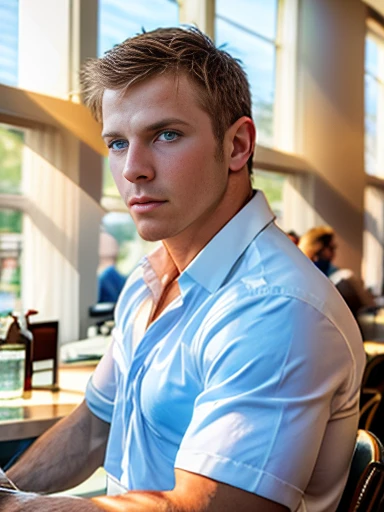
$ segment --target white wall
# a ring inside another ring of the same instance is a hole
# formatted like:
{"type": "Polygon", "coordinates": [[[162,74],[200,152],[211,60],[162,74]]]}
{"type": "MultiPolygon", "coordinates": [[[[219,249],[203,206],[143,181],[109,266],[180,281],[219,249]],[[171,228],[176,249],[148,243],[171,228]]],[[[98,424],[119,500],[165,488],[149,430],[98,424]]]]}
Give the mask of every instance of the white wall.
{"type": "MultiPolygon", "coordinates": [[[[313,190],[310,199],[316,224],[325,223],[330,225],[338,232],[339,248],[336,264],[351,268],[359,274],[362,256],[362,244],[365,176],[364,167],[364,56],[366,9],[361,0],[302,0],[300,5],[298,51],[298,120],[297,149],[313,170],[313,190]]],[[[308,216],[308,228],[313,226],[313,217],[308,216]]]]}

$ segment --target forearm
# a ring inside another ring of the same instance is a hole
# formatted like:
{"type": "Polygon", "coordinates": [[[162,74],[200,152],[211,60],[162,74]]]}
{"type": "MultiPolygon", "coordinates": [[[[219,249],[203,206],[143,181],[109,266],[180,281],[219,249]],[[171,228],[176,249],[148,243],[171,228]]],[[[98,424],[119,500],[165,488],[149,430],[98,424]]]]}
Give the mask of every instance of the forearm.
{"type": "Polygon", "coordinates": [[[59,422],[37,440],[7,473],[9,477],[21,490],[47,493],[58,492],[72,487],[80,483],[93,473],[95,469],[103,463],[105,448],[109,430],[109,426],[94,417],[83,402],[70,416],[59,422]]]}
{"type": "Polygon", "coordinates": [[[234,489],[234,494],[229,494],[225,491],[216,493],[218,484],[212,481],[212,486],[201,489],[195,488],[188,488],[188,493],[171,491],[164,492],[132,491],[120,496],[102,496],[93,498],[89,500],[70,497],[62,497],[40,496],[29,493],[9,493],[8,496],[0,492],[0,511],[5,512],[96,512],[104,511],[109,512],[223,512],[223,510],[241,510],[241,512],[289,512],[288,508],[263,498],[244,491],[234,489]]]}
{"type": "Polygon", "coordinates": [[[0,493],[0,509],[4,512],[60,512],[64,511],[79,512],[99,512],[104,510],[89,500],[67,497],[40,496],[35,494],[30,493],[6,494],[0,493]]]}

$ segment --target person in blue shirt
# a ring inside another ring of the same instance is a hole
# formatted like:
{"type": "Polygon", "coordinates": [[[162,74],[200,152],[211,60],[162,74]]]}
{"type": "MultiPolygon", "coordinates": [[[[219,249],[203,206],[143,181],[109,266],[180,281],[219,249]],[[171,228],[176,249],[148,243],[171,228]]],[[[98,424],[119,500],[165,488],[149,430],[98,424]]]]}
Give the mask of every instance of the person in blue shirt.
{"type": "Polygon", "coordinates": [[[102,271],[98,277],[98,303],[109,302],[115,303],[117,300],[126,280],[117,270],[114,265],[112,265],[107,267],[102,271]]]}
{"type": "Polygon", "coordinates": [[[162,240],[162,245],[142,260],[127,281],[116,306],[116,324],[112,342],[88,384],[85,400],[77,410],[40,438],[7,474],[23,492],[0,493],[0,510],[21,510],[223,512],[335,511],[344,488],[355,442],[359,410],[359,391],[365,360],[359,329],[337,291],[276,225],[275,219],[262,192],[252,190],[250,178],[256,131],[252,119],[249,86],[241,65],[196,28],[170,28],[141,34],[116,46],[102,58],[89,61],[82,73],[83,96],[95,117],[102,122],[113,177],[141,236],[148,241],[162,240]],[[71,487],[90,475],[101,464],[108,472],[108,495],[85,500],[37,495],[71,487]]]}
{"type": "Polygon", "coordinates": [[[99,239],[99,257],[98,278],[97,282],[98,288],[97,302],[109,302],[116,303],[120,293],[125,283],[126,279],[117,269],[116,267],[119,248],[117,240],[111,234],[101,231],[99,239]]]}

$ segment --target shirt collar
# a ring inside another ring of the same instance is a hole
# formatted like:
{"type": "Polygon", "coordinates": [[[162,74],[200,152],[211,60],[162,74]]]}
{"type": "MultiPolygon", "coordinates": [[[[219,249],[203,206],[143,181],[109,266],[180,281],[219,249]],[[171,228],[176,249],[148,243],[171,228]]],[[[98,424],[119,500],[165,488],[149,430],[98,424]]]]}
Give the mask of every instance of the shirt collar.
{"type": "MultiPolygon", "coordinates": [[[[235,263],[256,236],[269,224],[274,220],[275,216],[271,210],[262,191],[257,190],[254,196],[214,237],[190,263],[178,278],[181,294],[189,288],[191,279],[211,293],[217,291],[235,263]]],[[[162,245],[142,261],[143,276],[156,301],[161,295],[162,291],[169,281],[175,277],[177,270],[164,245],[162,245]]]]}
{"type": "Polygon", "coordinates": [[[250,201],[231,219],[199,253],[186,268],[179,278],[180,287],[182,288],[184,275],[188,276],[207,290],[208,292],[213,293],[218,290],[235,263],[256,236],[269,224],[276,218],[268,204],[263,192],[258,190],[250,201]]]}

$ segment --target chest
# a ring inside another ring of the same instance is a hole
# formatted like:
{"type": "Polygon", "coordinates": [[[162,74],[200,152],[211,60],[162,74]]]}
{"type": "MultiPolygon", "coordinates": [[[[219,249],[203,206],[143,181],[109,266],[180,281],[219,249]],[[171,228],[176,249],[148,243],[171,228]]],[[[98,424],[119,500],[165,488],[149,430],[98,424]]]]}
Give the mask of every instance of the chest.
{"type": "Polygon", "coordinates": [[[154,313],[149,304],[138,309],[142,315],[141,322],[138,322],[140,314],[127,323],[122,339],[122,345],[115,352],[115,360],[119,359],[117,366],[118,390],[118,401],[124,411],[126,425],[139,418],[153,431],[163,437],[175,440],[183,435],[190,422],[196,398],[203,389],[203,384],[198,365],[199,355],[194,343],[201,321],[200,315],[193,315],[194,307],[182,301],[180,297],[174,300],[152,323],[149,316],[154,313]],[[144,326],[149,322],[148,328],[144,326]]]}
{"type": "Polygon", "coordinates": [[[167,436],[183,436],[191,420],[195,401],[202,389],[202,383],[196,371],[194,357],[188,346],[180,343],[169,351],[159,349],[148,366],[144,368],[137,389],[135,398],[140,407],[140,412],[147,423],[158,433],[167,436]]]}

